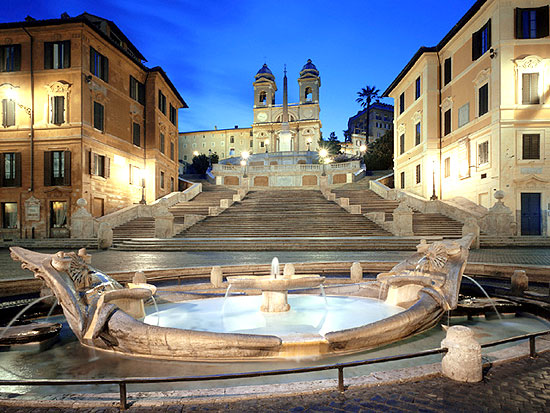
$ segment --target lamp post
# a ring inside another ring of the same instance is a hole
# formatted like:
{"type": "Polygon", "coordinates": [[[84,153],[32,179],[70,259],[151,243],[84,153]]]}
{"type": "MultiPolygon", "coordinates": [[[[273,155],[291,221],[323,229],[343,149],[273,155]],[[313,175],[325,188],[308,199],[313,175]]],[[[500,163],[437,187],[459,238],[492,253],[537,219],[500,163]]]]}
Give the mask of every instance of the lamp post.
{"type": "Polygon", "coordinates": [[[432,195],[429,199],[433,201],[438,199],[438,198],[436,194],[435,175],[435,161],[433,161],[432,175],[433,186],[433,190],[432,195]]]}
{"type": "Polygon", "coordinates": [[[310,151],[310,147],[312,140],[309,136],[306,140],[307,145],[307,149],[308,153],[310,151]]]}
{"type": "Polygon", "coordinates": [[[247,176],[246,169],[247,163],[247,159],[248,159],[250,155],[248,151],[244,151],[241,153],[241,157],[242,159],[240,163],[243,168],[243,178],[246,178],[247,176]]]}
{"type": "Polygon", "coordinates": [[[319,151],[319,156],[321,157],[322,167],[322,176],[326,176],[325,166],[326,160],[327,155],[328,157],[328,151],[324,148],[319,151]]]}
{"type": "Polygon", "coordinates": [[[141,178],[142,190],[142,197],[140,201],[140,204],[146,205],[145,190],[145,177],[143,177],[141,178]]]}
{"type": "Polygon", "coordinates": [[[268,153],[268,148],[270,141],[271,140],[267,139],[265,141],[265,148],[266,146],[265,152],[268,153]]]}

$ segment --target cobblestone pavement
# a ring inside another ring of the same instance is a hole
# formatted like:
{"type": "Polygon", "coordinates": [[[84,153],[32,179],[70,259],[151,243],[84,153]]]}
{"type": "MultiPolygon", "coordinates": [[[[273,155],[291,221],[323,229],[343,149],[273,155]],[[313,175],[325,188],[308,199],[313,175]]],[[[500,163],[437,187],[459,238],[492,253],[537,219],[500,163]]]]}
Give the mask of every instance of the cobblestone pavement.
{"type": "MultiPolygon", "coordinates": [[[[458,383],[442,377],[438,377],[417,382],[371,387],[349,389],[342,394],[336,391],[329,391],[289,397],[259,398],[246,399],[224,403],[206,403],[194,404],[184,400],[179,405],[144,406],[134,405],[127,410],[135,413],[164,412],[213,411],[238,412],[427,412],[550,412],[550,351],[534,359],[526,358],[518,361],[493,367],[486,371],[482,382],[470,384],[458,383]]],[[[55,411],[87,413],[116,412],[115,408],[97,408],[65,409],[9,407],[0,405],[0,410],[7,413],[26,412],[38,413],[55,411]]]]}
{"type": "MultiPolygon", "coordinates": [[[[399,261],[411,255],[413,251],[276,251],[244,252],[235,251],[203,252],[153,252],[108,250],[102,251],[90,250],[93,265],[104,272],[129,270],[133,271],[149,269],[188,267],[218,265],[263,264],[270,263],[273,257],[277,256],[281,262],[363,261],[399,261]]],[[[522,265],[539,265],[550,266],[550,249],[520,248],[503,248],[501,249],[485,249],[471,250],[469,262],[492,263],[504,263],[522,265]]],[[[21,269],[19,263],[15,262],[10,258],[8,249],[1,249],[0,254],[0,279],[32,278],[32,274],[28,271],[21,269]]],[[[58,252],[55,250],[45,250],[42,252],[58,252]]]]}

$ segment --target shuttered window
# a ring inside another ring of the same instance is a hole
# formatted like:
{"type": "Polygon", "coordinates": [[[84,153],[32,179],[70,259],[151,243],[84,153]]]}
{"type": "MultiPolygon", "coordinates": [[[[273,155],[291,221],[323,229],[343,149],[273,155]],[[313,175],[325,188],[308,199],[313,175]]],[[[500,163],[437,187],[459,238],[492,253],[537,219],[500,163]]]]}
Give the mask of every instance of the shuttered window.
{"type": "Polygon", "coordinates": [[[15,114],[16,108],[15,101],[7,99],[2,99],[2,126],[6,127],[15,126],[15,114]]]}
{"type": "Polygon", "coordinates": [[[487,163],[489,162],[489,158],[488,141],[485,141],[478,145],[478,165],[482,165],[487,163]]]}
{"type": "Polygon", "coordinates": [[[8,45],[0,46],[0,72],[4,72],[21,71],[21,44],[15,44],[13,45],[8,45]]]}
{"type": "Polygon", "coordinates": [[[451,166],[450,157],[446,157],[444,161],[444,177],[446,178],[450,177],[451,173],[451,166]]]}
{"type": "Polygon", "coordinates": [[[50,123],[57,125],[62,125],[65,121],[65,100],[64,96],[51,96],[50,99],[50,123]]]}
{"type": "Polygon", "coordinates": [[[399,112],[400,114],[404,112],[405,108],[405,96],[404,92],[400,95],[399,106],[400,111],[399,112]]]}
{"type": "Polygon", "coordinates": [[[69,39],[65,41],[55,42],[44,42],[44,69],[58,69],[69,68],[71,61],[70,55],[71,47],[71,43],[69,39]]]}
{"type": "Polygon", "coordinates": [[[2,224],[2,228],[7,229],[16,229],[18,225],[18,204],[15,202],[1,202],[2,224]]]}
{"type": "Polygon", "coordinates": [[[93,175],[100,176],[106,178],[110,178],[110,158],[106,156],[95,153],[89,150],[89,156],[90,174],[93,175]]]}
{"type": "Polygon", "coordinates": [[[12,153],[4,153],[0,154],[0,187],[21,187],[21,153],[15,152],[16,153],[10,152],[12,153]]]}
{"type": "Polygon", "coordinates": [[[444,63],[444,85],[447,85],[452,79],[452,68],[451,64],[452,62],[451,58],[447,58],[444,63]]]}
{"type": "Polygon", "coordinates": [[[140,124],[133,122],[133,129],[132,127],[133,133],[133,144],[137,146],[141,146],[141,131],[140,124]]]}
{"type": "Polygon", "coordinates": [[[540,159],[540,134],[523,134],[522,151],[522,159],[526,160],[531,159],[540,159]]]}
{"type": "Polygon", "coordinates": [[[164,172],[161,171],[160,174],[160,188],[163,189],[164,189],[165,181],[164,183],[165,179],[165,175],[164,172]]]}
{"type": "Polygon", "coordinates": [[[416,180],[416,184],[419,184],[421,181],[421,165],[419,164],[420,165],[416,165],[415,172],[416,180]]]}
{"type": "Polygon", "coordinates": [[[539,73],[522,73],[522,104],[540,104],[539,89],[539,73]]]}
{"type": "Polygon", "coordinates": [[[526,9],[520,8],[515,8],[515,35],[517,39],[541,38],[549,36],[549,6],[542,6],[544,7],[526,9]]]}
{"type": "Polygon", "coordinates": [[[400,175],[400,188],[403,189],[405,188],[405,172],[401,172],[400,175]]]}
{"type": "Polygon", "coordinates": [[[71,186],[71,151],[44,151],[44,186],[71,186]]]}
{"type": "Polygon", "coordinates": [[[165,152],[165,137],[163,133],[160,133],[160,152],[164,154],[165,152]]]}
{"type": "Polygon", "coordinates": [[[175,146],[174,142],[170,142],[170,159],[173,160],[174,160],[175,156],[175,146]]]}
{"type": "Polygon", "coordinates": [[[415,125],[415,146],[420,144],[421,140],[421,124],[420,122],[415,125]]]}
{"type": "Polygon", "coordinates": [[[134,77],[130,75],[130,97],[138,102],[143,105],[145,104],[145,88],[144,84],[135,79],[134,77]]]}
{"type": "Polygon", "coordinates": [[[491,19],[479,30],[472,35],[472,60],[475,61],[491,48],[491,19]]]}
{"type": "Polygon", "coordinates": [[[158,107],[161,112],[165,115],[166,115],[166,97],[159,89],[158,94],[158,107]]]}
{"type": "Polygon", "coordinates": [[[479,88],[479,116],[481,116],[488,112],[488,84],[486,84],[479,88]]]}
{"type": "Polygon", "coordinates": [[[177,110],[171,103],[170,106],[170,122],[175,125],[176,125],[177,117],[177,110]]]}
{"type": "Polygon", "coordinates": [[[444,135],[447,135],[451,133],[451,109],[448,109],[444,114],[444,135]]]}
{"type": "Polygon", "coordinates": [[[420,97],[421,93],[421,79],[422,78],[418,77],[415,82],[415,99],[417,99],[420,97]]]}
{"type": "Polygon", "coordinates": [[[94,112],[93,116],[94,120],[94,128],[99,130],[104,131],[104,106],[98,102],[94,102],[94,112]]]}
{"type": "Polygon", "coordinates": [[[401,134],[403,135],[400,135],[400,154],[403,154],[405,151],[405,134],[401,134]]]}
{"type": "Polygon", "coordinates": [[[108,58],[98,52],[92,47],[90,47],[90,72],[95,76],[101,79],[106,82],[108,82],[109,63],[108,58]]]}

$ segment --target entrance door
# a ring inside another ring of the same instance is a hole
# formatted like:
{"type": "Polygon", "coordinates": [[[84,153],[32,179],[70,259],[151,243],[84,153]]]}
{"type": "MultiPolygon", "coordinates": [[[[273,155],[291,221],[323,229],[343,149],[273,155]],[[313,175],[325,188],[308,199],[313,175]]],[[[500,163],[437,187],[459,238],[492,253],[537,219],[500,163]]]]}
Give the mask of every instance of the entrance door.
{"type": "Polygon", "coordinates": [[[67,226],[67,201],[50,201],[50,238],[65,238],[69,237],[69,230],[67,226]]]}
{"type": "Polygon", "coordinates": [[[521,193],[521,235],[541,235],[541,193],[521,193]]]}

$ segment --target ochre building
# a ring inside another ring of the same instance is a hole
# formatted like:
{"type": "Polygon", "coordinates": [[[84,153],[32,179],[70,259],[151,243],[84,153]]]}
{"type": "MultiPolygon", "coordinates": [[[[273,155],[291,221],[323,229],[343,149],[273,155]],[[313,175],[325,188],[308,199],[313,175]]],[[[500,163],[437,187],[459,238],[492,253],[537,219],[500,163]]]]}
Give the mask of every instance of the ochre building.
{"type": "Polygon", "coordinates": [[[312,62],[308,60],[301,70],[298,82],[301,102],[288,104],[288,123],[291,136],[290,141],[279,140],[283,122],[283,104],[275,104],[275,96],[277,89],[275,77],[265,63],[255,76],[254,87],[254,101],[253,110],[254,122],[250,128],[219,129],[180,133],[180,160],[190,163],[195,153],[204,154],[216,153],[222,159],[240,155],[244,151],[251,153],[298,151],[317,150],[321,132],[319,97],[319,90],[321,83],[319,72],[312,62]]]}
{"type": "Polygon", "coordinates": [[[548,220],[550,197],[550,64],[549,3],[539,0],[478,0],[450,32],[435,47],[422,47],[383,94],[393,98],[395,103],[394,140],[395,186],[428,199],[435,196],[444,200],[461,196],[487,208],[494,204],[494,192],[504,190],[504,203],[515,212],[518,235],[550,235],[548,220]]]}
{"type": "Polygon", "coordinates": [[[0,99],[1,103],[0,154],[0,194],[2,221],[1,236],[6,239],[15,238],[70,237],[71,214],[77,209],[76,201],[83,197],[88,203],[87,208],[96,218],[145,199],[148,203],[177,189],[177,166],[178,154],[177,137],[178,108],[188,107],[161,67],[147,68],[143,63],[146,59],[112,21],[85,13],[73,19],[65,14],[59,19],[38,21],[30,18],[23,22],[0,24],[0,99]]]}

